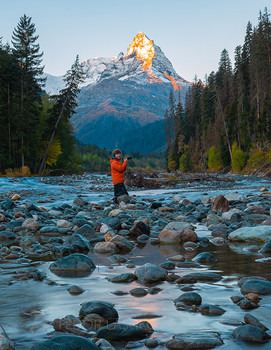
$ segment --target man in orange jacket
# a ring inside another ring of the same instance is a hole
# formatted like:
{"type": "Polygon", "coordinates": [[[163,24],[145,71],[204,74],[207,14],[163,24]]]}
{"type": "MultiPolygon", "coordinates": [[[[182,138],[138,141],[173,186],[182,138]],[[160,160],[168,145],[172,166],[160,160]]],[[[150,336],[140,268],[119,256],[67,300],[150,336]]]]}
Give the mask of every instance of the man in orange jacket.
{"type": "Polygon", "coordinates": [[[124,172],[127,166],[127,158],[124,158],[124,160],[122,164],[121,161],[121,152],[119,149],[115,149],[112,153],[112,156],[110,160],[111,166],[111,171],[112,179],[114,187],[114,201],[116,202],[118,197],[124,195],[128,195],[128,193],[124,184],[124,180],[125,180],[124,176],[124,172]]]}

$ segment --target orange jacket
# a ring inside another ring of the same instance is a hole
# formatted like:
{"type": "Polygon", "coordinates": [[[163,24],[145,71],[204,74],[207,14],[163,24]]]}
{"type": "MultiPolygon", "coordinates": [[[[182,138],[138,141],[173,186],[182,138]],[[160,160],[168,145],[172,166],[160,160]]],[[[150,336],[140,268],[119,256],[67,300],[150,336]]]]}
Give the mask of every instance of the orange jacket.
{"type": "Polygon", "coordinates": [[[124,172],[127,166],[127,161],[124,161],[122,164],[117,158],[113,158],[113,156],[110,160],[111,166],[111,173],[112,177],[113,185],[115,185],[119,183],[123,183],[124,181],[124,172]]]}

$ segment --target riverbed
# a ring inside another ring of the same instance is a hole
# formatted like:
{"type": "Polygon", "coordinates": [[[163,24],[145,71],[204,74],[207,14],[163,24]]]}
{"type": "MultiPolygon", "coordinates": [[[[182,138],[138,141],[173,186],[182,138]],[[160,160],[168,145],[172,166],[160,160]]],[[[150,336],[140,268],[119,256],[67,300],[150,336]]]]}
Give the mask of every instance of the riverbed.
{"type": "MultiPolygon", "coordinates": [[[[254,275],[271,279],[270,263],[257,261],[264,257],[258,250],[248,251],[246,244],[234,243],[217,245],[209,243],[208,248],[199,246],[194,249],[184,249],[182,245],[155,245],[148,241],[139,244],[130,252],[124,255],[129,261],[124,264],[113,263],[108,256],[90,251],[88,255],[96,265],[96,269],[87,277],[59,277],[49,270],[52,260],[34,259],[27,262],[19,262],[15,260],[1,260],[0,322],[17,349],[30,349],[33,344],[48,339],[48,333],[53,333],[52,320],[70,315],[78,316],[80,304],[87,301],[98,300],[108,301],[114,304],[119,314],[119,323],[135,324],[143,320],[136,320],[131,317],[146,313],[155,313],[162,317],[148,319],[154,330],[151,337],[159,340],[160,344],[156,349],[166,349],[165,343],[174,334],[199,330],[219,332],[224,343],[218,349],[270,349],[270,342],[258,345],[249,344],[232,338],[232,333],[235,327],[221,322],[227,320],[242,322],[245,311],[232,302],[230,296],[241,294],[237,283],[241,277],[254,275]],[[188,262],[202,251],[208,251],[218,259],[213,266],[186,267],[176,267],[171,272],[181,275],[199,271],[206,271],[218,273],[224,278],[218,282],[207,283],[197,282],[191,288],[200,294],[204,302],[218,305],[227,311],[222,316],[205,316],[197,312],[190,312],[176,309],[173,301],[183,293],[179,285],[165,281],[159,284],[160,292],[154,295],[148,294],[142,297],[135,297],[129,294],[130,289],[143,286],[137,281],[127,284],[110,282],[107,278],[127,272],[133,272],[135,268],[147,263],[159,264],[168,261],[170,257],[181,254],[188,262]],[[47,275],[44,281],[24,280],[15,277],[31,266],[47,275]],[[84,289],[84,293],[72,296],[67,290],[71,285],[77,285],[84,289]],[[119,296],[111,293],[118,290],[129,293],[119,296]],[[134,269],[127,267],[127,263],[134,265],[134,269]]],[[[103,175],[86,175],[81,177],[39,178],[0,178],[0,194],[2,199],[19,192],[21,200],[16,202],[16,207],[22,207],[31,203],[43,207],[47,210],[54,209],[64,204],[71,204],[78,195],[89,203],[111,201],[113,191],[110,177],[103,175]]],[[[194,183],[183,186],[179,184],[173,188],[162,188],[158,190],[129,189],[129,194],[136,202],[149,201],[160,201],[165,206],[170,204],[175,194],[192,202],[204,198],[214,198],[220,194],[237,192],[245,197],[259,195],[264,187],[267,190],[271,189],[271,181],[267,179],[239,177],[234,182],[210,184],[194,183]]],[[[259,307],[249,312],[268,327],[271,327],[271,295],[265,295],[262,300],[259,307]]],[[[212,239],[211,233],[203,221],[193,225],[198,236],[212,239]]],[[[129,343],[129,348],[147,349],[143,341],[129,343]]],[[[120,349],[127,344],[114,344],[120,349]]]]}

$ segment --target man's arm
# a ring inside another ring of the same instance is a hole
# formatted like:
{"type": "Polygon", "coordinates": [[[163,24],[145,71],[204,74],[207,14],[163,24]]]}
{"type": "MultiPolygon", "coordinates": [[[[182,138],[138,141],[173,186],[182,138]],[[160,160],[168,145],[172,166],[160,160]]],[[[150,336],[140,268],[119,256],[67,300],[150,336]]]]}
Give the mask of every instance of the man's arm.
{"type": "Polygon", "coordinates": [[[112,165],[113,169],[115,169],[120,172],[122,172],[126,169],[127,165],[127,158],[125,158],[123,164],[116,162],[115,161],[112,165]]]}

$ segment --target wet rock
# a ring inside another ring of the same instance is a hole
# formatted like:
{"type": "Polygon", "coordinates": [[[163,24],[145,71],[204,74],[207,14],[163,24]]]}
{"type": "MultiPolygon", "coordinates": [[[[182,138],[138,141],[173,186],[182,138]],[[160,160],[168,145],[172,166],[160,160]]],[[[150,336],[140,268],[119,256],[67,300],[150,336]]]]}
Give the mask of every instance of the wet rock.
{"type": "Polygon", "coordinates": [[[119,214],[123,213],[123,210],[119,209],[114,209],[110,211],[108,215],[109,216],[114,216],[114,217],[119,215],[119,214]]]}
{"type": "Polygon", "coordinates": [[[249,212],[255,214],[266,214],[266,211],[264,207],[257,205],[249,205],[245,211],[245,212],[249,212]]]}
{"type": "Polygon", "coordinates": [[[159,282],[164,280],[167,273],[165,269],[158,267],[155,265],[150,263],[146,263],[146,264],[136,268],[135,273],[138,279],[144,283],[146,283],[159,282]]]}
{"type": "Polygon", "coordinates": [[[97,331],[99,328],[104,326],[108,324],[108,321],[101,316],[93,313],[94,314],[89,314],[84,317],[82,321],[83,326],[87,329],[90,330],[97,331]]]}
{"type": "Polygon", "coordinates": [[[212,210],[212,211],[216,213],[219,212],[223,212],[223,213],[228,211],[229,209],[229,203],[227,199],[222,195],[220,195],[216,197],[213,203],[212,210]]]}
{"type": "Polygon", "coordinates": [[[133,288],[135,289],[130,290],[130,294],[133,296],[138,297],[142,297],[148,294],[148,291],[147,293],[146,289],[139,287],[137,288],[133,288]]]}
{"type": "Polygon", "coordinates": [[[183,243],[188,241],[195,242],[197,241],[197,235],[193,230],[189,229],[180,229],[176,230],[173,228],[169,228],[165,227],[160,233],[158,237],[158,239],[159,243],[164,244],[174,244],[183,243]]]}
{"type": "Polygon", "coordinates": [[[75,285],[70,286],[68,289],[67,289],[70,294],[74,295],[78,295],[83,293],[84,291],[85,290],[80,287],[75,285]]]}
{"type": "Polygon", "coordinates": [[[10,231],[1,231],[0,234],[0,244],[5,245],[14,244],[17,238],[16,234],[10,231]]]}
{"type": "Polygon", "coordinates": [[[44,342],[35,345],[31,347],[31,350],[50,350],[54,349],[61,350],[78,350],[82,349],[87,350],[99,350],[99,347],[97,346],[91,341],[80,336],[70,335],[65,335],[61,336],[58,336],[44,342]]]}
{"type": "Polygon", "coordinates": [[[94,246],[94,250],[96,253],[103,254],[112,254],[116,253],[117,249],[116,245],[112,242],[108,241],[110,242],[99,242],[94,246]]]}
{"type": "Polygon", "coordinates": [[[225,195],[225,197],[228,201],[229,203],[238,202],[245,202],[246,200],[244,196],[240,194],[236,193],[229,193],[225,195]]]}
{"type": "Polygon", "coordinates": [[[174,262],[184,262],[185,260],[184,256],[182,255],[174,255],[176,256],[171,256],[169,259],[174,262]]]}
{"type": "Polygon", "coordinates": [[[238,286],[241,288],[244,283],[249,280],[255,280],[253,279],[264,281],[269,281],[266,278],[257,276],[250,276],[248,277],[242,277],[238,282],[238,286]]]}
{"type": "Polygon", "coordinates": [[[160,344],[158,340],[153,338],[149,339],[148,339],[145,341],[145,345],[148,347],[153,348],[159,345],[160,344]]]}
{"type": "Polygon", "coordinates": [[[250,324],[259,328],[265,331],[266,331],[269,329],[261,323],[257,318],[252,315],[248,313],[244,315],[244,320],[246,324],[250,324]]]}
{"type": "Polygon", "coordinates": [[[225,310],[218,306],[209,304],[202,304],[199,308],[200,313],[203,315],[213,316],[217,316],[221,315],[225,313],[225,310]]]}
{"type": "Polygon", "coordinates": [[[252,293],[248,293],[246,296],[247,299],[255,303],[257,303],[262,299],[258,294],[252,293]]]}
{"type": "Polygon", "coordinates": [[[213,332],[190,332],[188,333],[181,333],[174,335],[172,339],[166,343],[166,347],[169,349],[211,349],[223,344],[223,342],[221,338],[219,333],[213,332]]]}
{"type": "Polygon", "coordinates": [[[162,262],[159,266],[164,269],[169,270],[173,270],[175,268],[175,264],[173,262],[169,261],[163,263],[162,262]]]}
{"type": "Polygon", "coordinates": [[[50,265],[50,270],[55,273],[64,272],[74,271],[75,272],[91,272],[95,269],[95,265],[91,259],[85,255],[81,254],[71,254],[71,255],[58,259],[58,260],[50,265]]]}
{"type": "Polygon", "coordinates": [[[182,261],[184,262],[179,262],[175,265],[179,268],[191,268],[192,266],[192,268],[196,267],[194,268],[200,267],[200,264],[196,263],[197,262],[187,261],[182,261]]]}
{"type": "Polygon", "coordinates": [[[153,295],[157,294],[163,290],[163,289],[156,287],[152,287],[148,289],[148,293],[152,295],[153,295]]]}
{"type": "Polygon", "coordinates": [[[269,281],[260,280],[256,279],[250,279],[246,281],[245,281],[241,287],[241,291],[243,294],[254,293],[261,295],[264,295],[271,294],[271,282],[269,281]]]}
{"type": "Polygon", "coordinates": [[[99,328],[95,335],[99,338],[102,338],[110,340],[127,340],[144,338],[145,337],[153,332],[153,330],[151,326],[148,322],[144,321],[146,322],[140,322],[139,324],[135,325],[131,325],[119,323],[113,323],[109,325],[99,328]],[[148,326],[145,325],[148,324],[148,326]]]}
{"type": "Polygon", "coordinates": [[[110,323],[115,322],[118,320],[118,313],[116,309],[114,308],[113,304],[107,302],[101,301],[90,301],[82,304],[81,308],[79,312],[80,319],[84,319],[86,315],[93,314],[98,314],[110,323]]]}
{"type": "Polygon", "coordinates": [[[238,339],[240,339],[246,342],[251,343],[263,343],[269,341],[270,337],[265,331],[260,328],[257,327],[249,324],[246,325],[237,327],[233,332],[233,336],[238,339]]]}
{"type": "Polygon", "coordinates": [[[120,264],[122,263],[126,263],[128,260],[127,258],[121,255],[117,254],[110,256],[109,260],[110,259],[113,262],[120,264]]]}
{"type": "Polygon", "coordinates": [[[0,211],[0,222],[3,222],[7,220],[6,216],[2,213],[0,211]]]}
{"type": "Polygon", "coordinates": [[[10,210],[16,207],[15,206],[15,205],[13,201],[11,200],[4,200],[0,202],[0,205],[3,210],[10,210]]]}
{"type": "Polygon", "coordinates": [[[261,248],[260,252],[266,254],[270,254],[271,252],[271,243],[270,241],[268,242],[261,248]]]}
{"type": "Polygon", "coordinates": [[[219,275],[215,273],[207,272],[195,272],[184,276],[188,276],[193,277],[198,280],[196,281],[207,282],[216,282],[222,279],[223,278],[219,275]]]}
{"type": "Polygon", "coordinates": [[[187,275],[183,275],[185,276],[182,276],[176,280],[176,283],[179,284],[193,284],[197,283],[197,279],[195,277],[187,275]]]}
{"type": "Polygon", "coordinates": [[[129,273],[124,273],[113,277],[109,277],[108,279],[110,282],[117,283],[130,283],[137,279],[137,276],[135,274],[129,273]]]}
{"type": "Polygon", "coordinates": [[[271,226],[267,226],[257,225],[258,226],[250,227],[243,227],[236,230],[230,233],[228,237],[229,241],[240,241],[244,242],[255,241],[266,241],[270,239],[271,233],[271,226]]]}
{"type": "Polygon", "coordinates": [[[129,293],[124,291],[119,290],[111,292],[113,294],[119,296],[121,296],[129,294],[129,293]]]}
{"type": "Polygon", "coordinates": [[[244,297],[243,296],[235,295],[233,296],[230,297],[230,298],[233,302],[234,303],[236,304],[242,300],[244,300],[244,297]]]}
{"type": "Polygon", "coordinates": [[[255,309],[255,308],[259,307],[259,305],[250,301],[251,300],[244,299],[240,301],[237,304],[239,307],[245,310],[255,309]]]}
{"type": "Polygon", "coordinates": [[[27,227],[30,230],[35,232],[39,230],[40,226],[38,222],[36,220],[29,218],[30,219],[26,219],[22,224],[23,227],[27,227]]]}
{"type": "Polygon", "coordinates": [[[117,217],[106,217],[101,219],[101,223],[104,224],[108,225],[111,229],[116,230],[122,229],[121,228],[121,222],[119,218],[117,217]]]}
{"type": "Polygon", "coordinates": [[[117,199],[118,204],[119,203],[123,202],[125,203],[129,203],[131,202],[131,198],[127,195],[121,195],[123,196],[119,196],[117,199]]]}
{"type": "Polygon", "coordinates": [[[196,263],[208,265],[214,264],[217,260],[215,256],[212,254],[208,252],[203,252],[201,253],[200,253],[195,257],[193,259],[196,263]]]}
{"type": "Polygon", "coordinates": [[[193,292],[186,292],[188,293],[184,293],[176,299],[174,301],[175,304],[181,302],[184,304],[189,306],[196,305],[198,306],[201,305],[202,300],[201,296],[197,293],[193,292]]]}
{"type": "Polygon", "coordinates": [[[107,340],[103,339],[98,339],[95,343],[99,348],[101,350],[115,350],[115,349],[107,340]]]}
{"type": "Polygon", "coordinates": [[[77,197],[73,200],[72,207],[72,208],[79,207],[80,207],[80,208],[85,206],[88,205],[88,202],[81,198],[82,197],[77,197]]]}
{"type": "Polygon", "coordinates": [[[157,209],[161,207],[162,205],[162,203],[158,202],[153,202],[150,207],[152,209],[157,209]]]}
{"type": "Polygon", "coordinates": [[[134,248],[135,244],[124,237],[120,236],[121,235],[116,235],[109,241],[112,243],[114,243],[117,248],[118,251],[121,252],[128,252],[132,250],[134,248]]]}
{"type": "Polygon", "coordinates": [[[58,220],[57,222],[57,226],[61,228],[70,228],[71,224],[69,221],[65,220],[58,220]]]}
{"type": "Polygon", "coordinates": [[[141,221],[140,221],[136,223],[134,227],[130,230],[130,234],[137,237],[143,234],[147,235],[148,237],[150,234],[150,230],[148,226],[144,223],[141,221]]]}
{"type": "Polygon", "coordinates": [[[58,237],[60,235],[64,235],[71,231],[70,230],[69,228],[62,228],[55,226],[44,226],[39,230],[39,234],[43,236],[58,237]]]}
{"type": "Polygon", "coordinates": [[[259,224],[263,223],[265,220],[269,220],[270,218],[270,216],[261,214],[249,214],[246,216],[246,220],[249,221],[259,224]]]}
{"type": "Polygon", "coordinates": [[[164,316],[152,313],[146,313],[144,314],[143,314],[131,317],[133,319],[151,319],[163,317],[164,316]]]}
{"type": "Polygon", "coordinates": [[[68,247],[70,250],[71,251],[75,253],[87,252],[91,249],[91,245],[87,239],[81,235],[75,233],[65,241],[63,245],[64,247],[68,247]]]}

